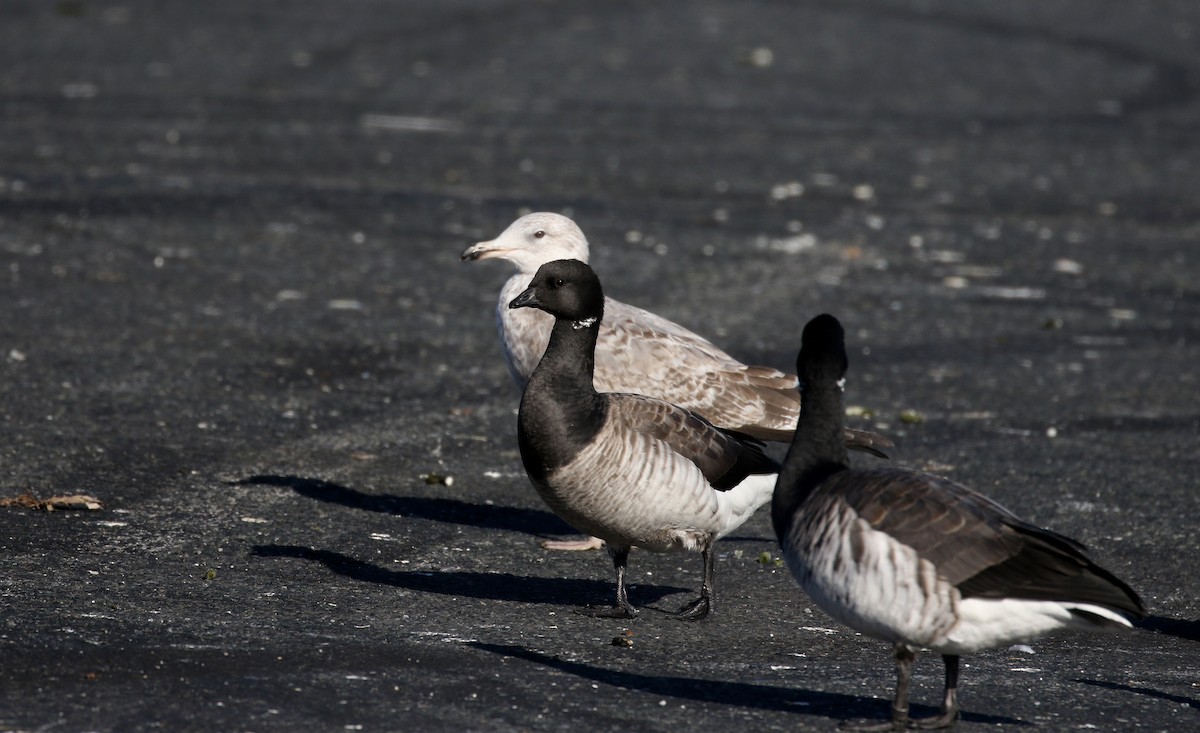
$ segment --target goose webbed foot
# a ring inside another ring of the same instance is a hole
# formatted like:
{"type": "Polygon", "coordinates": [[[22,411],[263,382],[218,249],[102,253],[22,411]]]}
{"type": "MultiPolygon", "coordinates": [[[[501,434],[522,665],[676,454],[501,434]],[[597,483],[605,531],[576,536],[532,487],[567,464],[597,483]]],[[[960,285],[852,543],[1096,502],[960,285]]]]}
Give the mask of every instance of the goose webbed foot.
{"type": "Polygon", "coordinates": [[[626,569],[630,548],[608,544],[607,548],[617,574],[616,605],[611,607],[588,607],[584,609],[576,609],[579,614],[594,617],[605,618],[631,619],[636,617],[637,611],[629,601],[626,584],[626,569]]]}
{"type": "Polygon", "coordinates": [[[690,621],[695,621],[707,618],[711,610],[711,604],[710,599],[703,595],[682,607],[672,615],[675,619],[690,621]]]}
{"type": "Polygon", "coordinates": [[[958,714],[958,709],[952,710],[945,710],[937,716],[917,719],[910,719],[907,726],[912,729],[929,730],[949,728],[955,724],[958,714]]]}
{"type": "Polygon", "coordinates": [[[602,539],[595,537],[589,537],[584,539],[568,540],[543,540],[538,543],[543,549],[555,551],[588,551],[602,549],[605,543],[602,539]]]}
{"type": "Polygon", "coordinates": [[[945,666],[945,683],[943,703],[941,713],[933,717],[911,720],[908,725],[911,728],[928,730],[946,728],[953,726],[957,719],[959,712],[956,690],[959,667],[959,657],[955,655],[942,655],[945,666]]]}
{"type": "Polygon", "coordinates": [[[886,733],[890,731],[921,730],[932,730],[952,727],[956,721],[958,714],[958,710],[945,710],[938,716],[914,719],[909,717],[907,711],[897,711],[893,709],[893,719],[889,721],[876,723],[848,723],[838,726],[840,730],[858,733],[886,733]]]}
{"type": "Polygon", "coordinates": [[[698,621],[708,617],[712,608],[714,561],[714,555],[710,546],[705,546],[702,552],[704,566],[701,592],[698,598],[680,608],[677,612],[671,615],[676,619],[690,621],[698,621]]]}
{"type": "Polygon", "coordinates": [[[576,613],[586,616],[597,618],[630,619],[636,618],[637,614],[637,609],[627,603],[623,605],[608,607],[595,607],[591,606],[581,609],[576,609],[576,613]]]}
{"type": "Polygon", "coordinates": [[[904,731],[909,721],[907,709],[899,710],[893,708],[891,720],[884,722],[848,722],[840,725],[839,729],[845,731],[851,731],[855,733],[886,733],[890,731],[904,731]]]}
{"type": "Polygon", "coordinates": [[[891,720],[881,723],[847,723],[842,726],[843,730],[862,731],[903,731],[910,723],[908,705],[908,694],[911,678],[912,665],[915,659],[915,652],[904,644],[897,643],[894,648],[897,676],[897,684],[895,694],[891,708],[891,720]]]}
{"type": "Polygon", "coordinates": [[[942,655],[945,666],[945,684],[942,710],[939,715],[926,718],[914,719],[909,717],[907,699],[915,653],[907,647],[897,643],[895,652],[897,668],[897,691],[893,702],[891,720],[883,723],[869,724],[848,723],[840,727],[844,730],[859,731],[899,731],[907,729],[931,730],[952,727],[956,721],[959,713],[956,690],[959,667],[959,657],[955,655],[942,655]]]}

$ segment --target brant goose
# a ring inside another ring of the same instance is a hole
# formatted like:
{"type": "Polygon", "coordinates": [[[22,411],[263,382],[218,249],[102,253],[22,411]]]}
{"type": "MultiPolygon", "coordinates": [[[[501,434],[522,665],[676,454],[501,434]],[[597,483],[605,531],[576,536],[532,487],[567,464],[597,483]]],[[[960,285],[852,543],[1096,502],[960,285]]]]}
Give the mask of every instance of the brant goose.
{"type": "Polygon", "coordinates": [[[1024,521],[981,494],[941,477],[893,467],[864,470],[850,469],[842,434],[844,377],[848,366],[842,326],[830,315],[820,315],[806,325],[796,366],[804,407],[794,439],[781,470],[772,504],[772,521],[789,569],[808,595],[832,617],[862,633],[894,644],[898,680],[890,721],[877,729],[952,726],[959,712],[956,691],[960,654],[1027,641],[1060,628],[1106,629],[1132,626],[1123,614],[1142,617],[1146,610],[1137,594],[1115,576],[1091,562],[1078,542],[1024,521]],[[907,696],[912,664],[920,648],[941,653],[945,666],[945,688],[940,716],[909,722],[907,696]]]}
{"type": "Polygon", "coordinates": [[[594,383],[595,353],[605,302],[599,279],[585,262],[567,259],[541,265],[527,289],[510,302],[509,308],[537,308],[555,317],[548,346],[523,391],[518,420],[519,449],[526,472],[547,506],[575,527],[605,541],[617,573],[616,607],[591,614],[631,619],[636,613],[627,596],[625,574],[629,550],[634,546],[653,551],[701,551],[704,563],[701,596],[678,611],[678,618],[703,619],[711,609],[713,589],[713,542],[739,526],[772,495],[778,464],[764,453],[758,440],[719,429],[694,413],[661,400],[635,394],[597,392],[594,383]]]}

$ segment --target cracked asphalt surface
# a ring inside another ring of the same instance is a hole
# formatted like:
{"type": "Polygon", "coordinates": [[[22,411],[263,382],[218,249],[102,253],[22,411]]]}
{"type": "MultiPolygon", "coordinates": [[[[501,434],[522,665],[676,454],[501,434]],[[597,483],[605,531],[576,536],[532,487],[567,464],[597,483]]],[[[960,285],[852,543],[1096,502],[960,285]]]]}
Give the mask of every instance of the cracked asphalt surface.
{"type": "MultiPolygon", "coordinates": [[[[547,553],[535,541],[573,533],[542,506],[521,472],[515,441],[516,392],[505,370],[491,316],[506,270],[498,263],[459,264],[458,253],[528,210],[560,210],[581,223],[608,293],[693,327],[745,361],[791,369],[805,320],[827,310],[848,325],[852,423],[893,436],[898,463],[931,469],[984,491],[1031,520],[1086,542],[1095,558],[1141,592],[1153,615],[1129,635],[1061,636],[964,660],[959,730],[1186,730],[1200,728],[1200,601],[1196,574],[1200,417],[1200,6],[1180,0],[985,4],[918,1],[633,3],[510,2],[208,3],[9,0],[0,7],[0,468],[0,496],[94,494],[102,511],[50,513],[0,507],[0,731],[518,731],[833,730],[842,722],[885,717],[893,679],[888,649],[825,618],[778,565],[768,519],[762,512],[720,545],[714,618],[692,625],[665,616],[699,586],[699,557],[634,553],[631,600],[645,610],[632,623],[586,618],[571,609],[610,598],[613,579],[604,555],[547,553]]],[[[919,715],[939,701],[941,663],[921,658],[912,697],[919,715]]]]}

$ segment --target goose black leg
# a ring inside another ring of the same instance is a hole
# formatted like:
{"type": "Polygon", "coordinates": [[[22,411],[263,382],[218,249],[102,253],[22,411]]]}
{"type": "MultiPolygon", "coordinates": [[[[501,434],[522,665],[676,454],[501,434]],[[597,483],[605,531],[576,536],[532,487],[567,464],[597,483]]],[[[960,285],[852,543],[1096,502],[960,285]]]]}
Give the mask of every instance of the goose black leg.
{"type": "Polygon", "coordinates": [[[871,724],[852,723],[842,726],[843,730],[863,732],[903,731],[909,723],[908,708],[908,695],[911,678],[912,666],[916,656],[915,652],[904,645],[898,643],[895,648],[895,653],[897,676],[897,685],[891,712],[891,720],[885,723],[871,724]]]}
{"type": "Polygon", "coordinates": [[[702,551],[704,566],[704,572],[701,590],[701,594],[698,598],[682,607],[673,616],[678,619],[691,621],[702,620],[710,614],[713,592],[714,556],[711,545],[702,551]]]}
{"type": "Polygon", "coordinates": [[[953,725],[957,718],[959,711],[956,692],[959,666],[959,657],[955,655],[942,655],[945,666],[945,686],[942,710],[938,716],[910,721],[910,727],[925,729],[947,728],[953,725]]]}
{"type": "Polygon", "coordinates": [[[627,563],[629,552],[629,547],[615,547],[609,544],[608,549],[617,573],[617,603],[615,607],[607,608],[590,608],[578,611],[584,615],[606,618],[636,618],[637,612],[628,599],[625,580],[627,563]]]}

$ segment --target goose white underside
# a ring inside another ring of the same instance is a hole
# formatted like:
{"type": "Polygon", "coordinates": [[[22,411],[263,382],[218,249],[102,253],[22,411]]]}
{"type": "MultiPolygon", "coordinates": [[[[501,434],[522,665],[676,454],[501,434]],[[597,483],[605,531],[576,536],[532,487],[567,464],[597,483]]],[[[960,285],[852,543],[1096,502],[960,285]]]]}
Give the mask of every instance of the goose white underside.
{"type": "Polygon", "coordinates": [[[1031,641],[1048,633],[1071,628],[1095,631],[1100,628],[1131,627],[1130,621],[1115,612],[1091,604],[1013,599],[992,599],[969,598],[958,601],[959,620],[943,642],[929,648],[941,653],[959,654],[1031,641]],[[1094,615],[1108,622],[1099,624],[1072,612],[1072,610],[1094,615]]]}
{"type": "Polygon", "coordinates": [[[729,491],[714,490],[694,463],[675,452],[666,443],[644,434],[608,435],[611,423],[568,465],[553,471],[546,484],[535,486],[547,505],[576,529],[605,540],[610,546],[635,546],[654,551],[700,551],[739,526],[772,497],[776,474],[751,476],[729,491]]]}
{"type": "Polygon", "coordinates": [[[813,533],[794,532],[792,536],[806,538],[784,548],[785,560],[800,585],[825,612],[853,629],[874,638],[947,654],[961,654],[1030,641],[1052,631],[1071,628],[1090,629],[1131,625],[1122,615],[1092,604],[1041,600],[965,598],[927,560],[920,558],[913,549],[874,529],[841,502],[824,506],[819,528],[813,533]],[[1095,620],[1070,611],[1074,610],[1100,618],[1095,620]]]}

